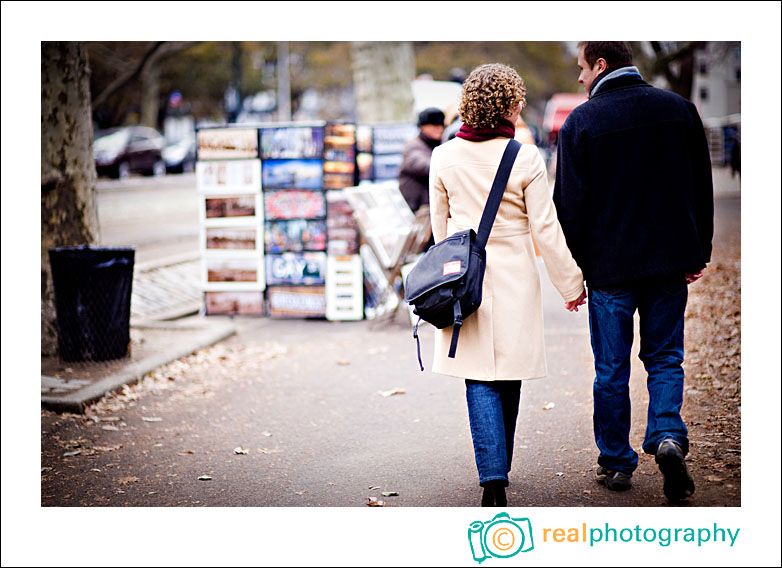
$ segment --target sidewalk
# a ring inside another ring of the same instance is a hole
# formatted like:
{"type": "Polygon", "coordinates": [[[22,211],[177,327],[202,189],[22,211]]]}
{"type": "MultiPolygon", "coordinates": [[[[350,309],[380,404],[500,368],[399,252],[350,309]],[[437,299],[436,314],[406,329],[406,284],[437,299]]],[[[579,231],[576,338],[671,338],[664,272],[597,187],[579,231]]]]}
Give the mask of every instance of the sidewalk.
{"type": "Polygon", "coordinates": [[[740,174],[732,178],[730,167],[713,167],[712,169],[714,192],[714,199],[727,198],[741,198],[741,185],[740,174]]]}
{"type": "Polygon", "coordinates": [[[148,264],[137,264],[134,268],[134,278],[131,301],[131,321],[157,321],[170,320],[199,312],[203,304],[203,294],[200,287],[200,260],[197,254],[179,256],[148,264]]]}
{"type": "Polygon", "coordinates": [[[171,322],[146,322],[132,325],[130,332],[131,342],[129,355],[121,359],[99,362],[65,362],[56,357],[41,357],[41,405],[52,410],[82,413],[86,405],[125,385],[135,383],[148,373],[163,365],[210,346],[234,334],[236,329],[232,322],[211,320],[200,315],[171,322]]]}

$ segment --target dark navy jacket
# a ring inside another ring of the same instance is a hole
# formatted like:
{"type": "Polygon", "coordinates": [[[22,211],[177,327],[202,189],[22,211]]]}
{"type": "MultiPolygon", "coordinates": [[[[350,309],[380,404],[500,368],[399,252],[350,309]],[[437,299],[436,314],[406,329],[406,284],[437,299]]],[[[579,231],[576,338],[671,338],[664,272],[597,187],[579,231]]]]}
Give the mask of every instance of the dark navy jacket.
{"type": "Polygon", "coordinates": [[[713,230],[713,195],[710,158],[703,125],[694,104],[678,95],[649,85],[636,74],[607,79],[593,97],[573,110],[560,130],[559,136],[554,201],[567,243],[589,286],[595,288],[606,287],[658,275],[699,272],[710,261],[713,230]]]}

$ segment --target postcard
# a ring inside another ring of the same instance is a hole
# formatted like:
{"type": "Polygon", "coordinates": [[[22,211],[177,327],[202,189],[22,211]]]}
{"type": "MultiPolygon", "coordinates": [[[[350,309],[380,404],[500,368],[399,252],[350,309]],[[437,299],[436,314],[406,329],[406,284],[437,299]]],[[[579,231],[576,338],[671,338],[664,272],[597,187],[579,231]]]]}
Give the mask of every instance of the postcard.
{"type": "Polygon", "coordinates": [[[260,316],[264,315],[264,303],[263,292],[220,291],[218,292],[205,292],[205,309],[206,315],[247,315],[260,316]]]}
{"type": "Polygon", "coordinates": [[[262,185],[264,189],[321,189],[323,184],[323,161],[312,159],[292,159],[290,160],[264,160],[262,167],[262,185]]]}
{"type": "Polygon", "coordinates": [[[288,126],[289,127],[262,128],[260,132],[261,138],[261,158],[266,159],[321,158],[324,150],[324,127],[288,126]]]}
{"type": "Polygon", "coordinates": [[[321,285],[325,283],[326,265],[326,253],[316,252],[292,253],[266,254],[266,276],[268,285],[310,285],[321,285]]]}
{"type": "Polygon", "coordinates": [[[322,218],[326,216],[326,201],[323,191],[317,190],[276,190],[264,192],[264,200],[265,216],[267,220],[286,219],[301,219],[322,218]]]}
{"type": "Polygon", "coordinates": [[[214,160],[244,158],[259,158],[258,143],[258,130],[254,128],[209,128],[197,130],[197,160],[214,160]]]}
{"type": "Polygon", "coordinates": [[[208,227],[205,230],[206,244],[206,250],[249,250],[258,249],[257,234],[257,229],[253,227],[245,228],[224,228],[208,227]]]}
{"type": "Polygon", "coordinates": [[[196,181],[199,192],[204,193],[220,193],[228,191],[237,193],[246,192],[250,193],[260,191],[261,185],[261,160],[231,160],[229,161],[199,161],[196,165],[196,181]]]}
{"type": "Polygon", "coordinates": [[[267,221],[265,225],[265,252],[286,252],[319,251],[326,250],[327,225],[325,220],[289,220],[267,221]]]}
{"type": "Polygon", "coordinates": [[[256,195],[244,195],[246,196],[204,198],[206,219],[241,217],[256,217],[256,195]]]}
{"type": "Polygon", "coordinates": [[[268,300],[270,317],[282,318],[286,317],[295,318],[323,318],[326,314],[326,294],[324,286],[305,286],[299,287],[285,286],[275,287],[268,287],[268,300]]]}

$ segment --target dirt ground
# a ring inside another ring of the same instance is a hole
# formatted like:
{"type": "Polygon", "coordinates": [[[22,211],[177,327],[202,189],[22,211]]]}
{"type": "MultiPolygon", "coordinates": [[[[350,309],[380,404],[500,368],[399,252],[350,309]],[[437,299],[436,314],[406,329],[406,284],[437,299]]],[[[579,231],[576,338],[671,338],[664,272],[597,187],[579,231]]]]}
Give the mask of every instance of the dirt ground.
{"type": "Polygon", "coordinates": [[[685,321],[685,362],[687,395],[683,415],[689,429],[690,441],[698,455],[697,468],[703,472],[708,482],[724,487],[726,494],[736,496],[736,506],[740,505],[741,485],[741,249],[740,230],[733,230],[715,242],[712,260],[700,281],[691,286],[685,321]]]}

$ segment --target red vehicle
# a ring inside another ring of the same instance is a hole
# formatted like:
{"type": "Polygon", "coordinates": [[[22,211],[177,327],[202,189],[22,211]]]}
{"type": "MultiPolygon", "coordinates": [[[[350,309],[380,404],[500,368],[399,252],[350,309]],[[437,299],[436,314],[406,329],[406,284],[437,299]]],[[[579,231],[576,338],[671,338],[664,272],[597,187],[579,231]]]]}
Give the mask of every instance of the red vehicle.
{"type": "Polygon", "coordinates": [[[547,134],[549,144],[556,145],[559,130],[572,110],[587,100],[586,94],[580,93],[559,93],[553,95],[548,101],[545,109],[542,127],[547,134]]]}

